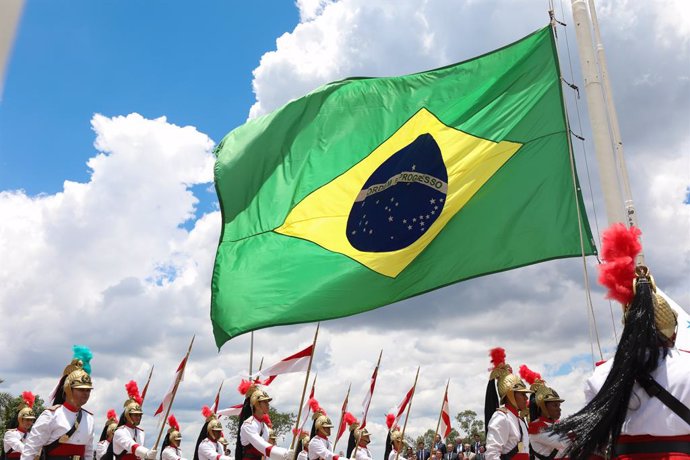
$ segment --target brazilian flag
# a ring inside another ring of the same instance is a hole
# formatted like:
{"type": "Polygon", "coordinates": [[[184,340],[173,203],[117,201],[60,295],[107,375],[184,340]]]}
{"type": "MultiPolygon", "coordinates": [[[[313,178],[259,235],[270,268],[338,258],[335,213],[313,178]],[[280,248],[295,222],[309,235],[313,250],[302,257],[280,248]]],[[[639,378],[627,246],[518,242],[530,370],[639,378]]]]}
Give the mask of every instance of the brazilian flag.
{"type": "Polygon", "coordinates": [[[211,315],[217,346],[240,334],[265,327],[337,318],[363,312],[463,280],[556,258],[580,256],[582,235],[586,255],[596,253],[569,154],[569,144],[555,43],[549,26],[508,46],[473,59],[431,71],[391,78],[351,78],[326,85],[266,116],[251,121],[229,133],[216,148],[215,182],[222,213],[222,231],[213,271],[211,315]]]}

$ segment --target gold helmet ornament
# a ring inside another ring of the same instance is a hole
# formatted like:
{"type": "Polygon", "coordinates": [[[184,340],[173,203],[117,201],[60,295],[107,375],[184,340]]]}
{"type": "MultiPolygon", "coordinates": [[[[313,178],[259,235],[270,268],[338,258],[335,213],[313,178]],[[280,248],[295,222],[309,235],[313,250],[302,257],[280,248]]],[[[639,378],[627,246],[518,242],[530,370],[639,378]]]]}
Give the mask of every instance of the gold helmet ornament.
{"type": "Polygon", "coordinates": [[[529,412],[531,422],[542,416],[550,419],[546,404],[548,402],[565,402],[553,388],[547,386],[540,374],[529,369],[526,365],[521,365],[519,371],[521,377],[530,385],[530,389],[533,393],[530,400],[529,412]]]}
{"type": "Polygon", "coordinates": [[[22,401],[19,405],[19,409],[17,417],[17,421],[21,422],[22,419],[30,420],[34,420],[37,418],[33,409],[35,401],[35,395],[28,391],[22,392],[22,401]]]}
{"type": "Polygon", "coordinates": [[[628,228],[622,222],[611,226],[603,233],[602,240],[601,257],[604,262],[599,267],[599,282],[608,290],[606,298],[619,301],[623,306],[624,313],[623,320],[626,321],[628,310],[634,300],[639,282],[650,283],[653,295],[652,301],[653,305],[656,330],[662,340],[673,345],[675,341],[677,326],[677,313],[670,306],[666,299],[658,293],[656,285],[647,266],[642,265],[636,266],[636,259],[641,251],[641,245],[638,239],[642,232],[635,226],[628,228]]]}
{"type": "Polygon", "coordinates": [[[59,383],[51,395],[54,404],[61,404],[72,399],[72,389],[92,389],[92,381],[90,375],[91,371],[90,362],[92,358],[92,353],[88,347],[79,345],[73,345],[73,359],[65,368],[59,383]]]}
{"type": "Polygon", "coordinates": [[[167,433],[168,443],[179,448],[182,437],[180,430],[180,426],[175,416],[172,413],[168,418],[168,422],[169,428],[167,433]]]}
{"type": "Polygon", "coordinates": [[[140,395],[137,383],[133,380],[125,385],[128,396],[128,398],[123,405],[124,407],[124,416],[127,423],[132,426],[137,426],[140,422],[140,420],[135,423],[131,416],[135,414],[143,414],[142,406],[142,399],[140,395]]]}

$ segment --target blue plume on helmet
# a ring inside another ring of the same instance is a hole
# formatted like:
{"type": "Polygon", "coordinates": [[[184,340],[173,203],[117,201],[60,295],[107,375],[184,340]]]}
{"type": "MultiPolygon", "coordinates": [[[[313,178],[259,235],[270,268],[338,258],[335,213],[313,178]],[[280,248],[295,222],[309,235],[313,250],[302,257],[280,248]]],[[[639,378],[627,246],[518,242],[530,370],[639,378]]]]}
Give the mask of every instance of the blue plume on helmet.
{"type": "Polygon", "coordinates": [[[93,356],[91,350],[87,346],[81,345],[73,345],[73,352],[74,354],[73,359],[78,359],[82,361],[83,365],[83,369],[90,375],[91,371],[90,361],[93,356]]]}

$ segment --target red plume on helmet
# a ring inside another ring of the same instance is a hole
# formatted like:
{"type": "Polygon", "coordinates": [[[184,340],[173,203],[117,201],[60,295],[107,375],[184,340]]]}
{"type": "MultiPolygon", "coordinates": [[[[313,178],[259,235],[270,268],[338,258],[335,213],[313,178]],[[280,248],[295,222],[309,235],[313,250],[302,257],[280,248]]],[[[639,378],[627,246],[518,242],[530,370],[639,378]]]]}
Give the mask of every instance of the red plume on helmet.
{"type": "Polygon", "coordinates": [[[343,416],[343,423],[344,423],[348,426],[352,425],[354,423],[359,423],[355,416],[349,412],[346,412],[343,416]]]}
{"type": "Polygon", "coordinates": [[[109,409],[107,413],[107,420],[113,420],[117,421],[118,419],[118,417],[116,411],[113,409],[109,409]]]}
{"type": "Polygon", "coordinates": [[[171,428],[179,432],[180,431],[180,427],[178,422],[173,414],[171,414],[168,418],[168,423],[171,428]]]}
{"type": "Polygon", "coordinates": [[[524,379],[528,384],[532,385],[538,380],[542,380],[542,379],[540,374],[531,370],[524,364],[520,366],[519,371],[520,377],[524,379]]]}
{"type": "Polygon", "coordinates": [[[500,347],[496,347],[491,349],[489,353],[491,360],[491,362],[494,366],[492,370],[505,363],[506,356],[505,349],[500,347]]]}
{"type": "Polygon", "coordinates": [[[238,387],[238,390],[243,396],[247,394],[248,391],[253,384],[250,380],[246,380],[242,379],[238,387]]]}
{"type": "Polygon", "coordinates": [[[204,418],[207,418],[214,414],[213,413],[209,406],[205,405],[204,405],[202,409],[202,414],[204,418]]]}
{"type": "Polygon", "coordinates": [[[126,384],[125,385],[126,390],[129,397],[134,400],[139,404],[141,405],[143,401],[140,395],[137,383],[133,380],[132,380],[126,384]]]}
{"type": "Polygon", "coordinates": [[[33,408],[35,401],[35,396],[32,392],[28,391],[24,391],[23,393],[22,391],[22,398],[29,408],[33,408]]]}
{"type": "Polygon", "coordinates": [[[391,413],[390,413],[386,415],[386,425],[390,431],[393,427],[393,425],[395,421],[395,415],[391,413]]]}
{"type": "Polygon", "coordinates": [[[601,255],[604,262],[599,267],[599,283],[608,289],[607,298],[619,301],[624,305],[628,305],[634,297],[633,288],[633,281],[635,277],[635,260],[641,249],[639,238],[641,232],[639,228],[633,226],[628,229],[623,223],[617,223],[605,230],[602,236],[602,248],[601,255]]]}
{"type": "Polygon", "coordinates": [[[315,398],[311,398],[308,400],[308,404],[314,414],[318,412],[324,414],[322,415],[327,415],[325,411],[320,406],[318,402],[315,398]]]}

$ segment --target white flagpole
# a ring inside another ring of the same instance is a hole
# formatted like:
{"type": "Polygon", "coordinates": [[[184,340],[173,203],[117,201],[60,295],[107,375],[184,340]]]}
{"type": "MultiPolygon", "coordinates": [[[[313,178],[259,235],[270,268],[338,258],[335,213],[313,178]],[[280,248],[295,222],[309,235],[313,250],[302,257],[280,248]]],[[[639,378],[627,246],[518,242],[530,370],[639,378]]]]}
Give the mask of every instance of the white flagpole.
{"type": "MultiPolygon", "coordinates": [[[[638,226],[625,160],[622,139],[619,126],[617,114],[613,100],[613,94],[609,78],[606,58],[599,28],[594,1],[588,0],[589,11],[591,18],[600,73],[602,82],[607,114],[610,125],[613,145],[615,153],[615,158],[620,176],[627,219],[627,226],[638,226]]],[[[638,262],[643,264],[644,260],[643,255],[638,256],[638,262]]]]}
{"type": "Polygon", "coordinates": [[[585,86],[585,91],[596,156],[609,226],[618,222],[627,222],[624,213],[623,201],[620,189],[606,110],[604,99],[604,95],[594,52],[594,44],[592,39],[589,16],[585,0],[571,0],[572,10],[581,65],[585,86]]]}

